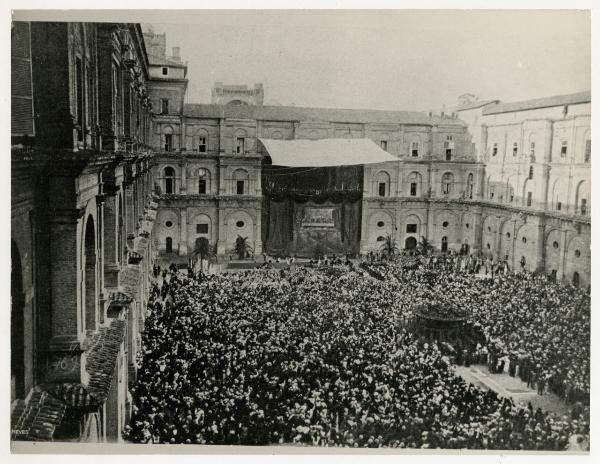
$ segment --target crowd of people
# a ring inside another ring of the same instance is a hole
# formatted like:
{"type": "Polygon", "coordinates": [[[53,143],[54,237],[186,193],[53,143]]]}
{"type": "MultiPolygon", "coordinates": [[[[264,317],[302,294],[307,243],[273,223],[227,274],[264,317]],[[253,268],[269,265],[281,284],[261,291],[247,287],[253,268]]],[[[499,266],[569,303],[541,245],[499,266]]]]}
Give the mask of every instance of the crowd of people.
{"type": "Polygon", "coordinates": [[[589,436],[589,423],[585,408],[574,409],[571,416],[559,416],[518,404],[467,383],[454,373],[453,359],[439,344],[419,337],[402,325],[420,298],[424,301],[440,292],[467,305],[486,337],[475,350],[487,347],[489,358],[516,355],[520,372],[548,373],[573,396],[589,394],[589,333],[582,339],[589,326],[589,295],[570,287],[558,287],[535,276],[498,276],[494,279],[478,279],[447,264],[435,270],[440,277],[433,282],[427,269],[434,264],[419,258],[405,258],[394,261],[371,263],[351,268],[344,264],[317,267],[291,266],[287,269],[265,269],[221,274],[186,276],[173,269],[159,274],[148,309],[134,397],[134,412],[125,438],[134,442],[214,444],[300,444],[349,447],[509,449],[562,450],[574,435],[589,436]]]}
{"type": "Polygon", "coordinates": [[[370,271],[379,273],[406,304],[407,311],[416,304],[456,307],[466,310],[472,324],[479,328],[484,335],[484,340],[458,340],[459,346],[473,362],[487,363],[491,372],[507,371],[510,375],[518,376],[541,393],[550,390],[570,402],[578,401],[589,402],[590,384],[590,296],[588,292],[570,285],[557,284],[544,275],[525,272],[514,273],[506,272],[496,273],[494,278],[483,278],[470,272],[462,272],[456,262],[462,258],[455,256],[436,259],[420,257],[391,261],[381,261],[367,265],[370,271]],[[413,292],[412,298],[403,298],[407,291],[413,292]]]}

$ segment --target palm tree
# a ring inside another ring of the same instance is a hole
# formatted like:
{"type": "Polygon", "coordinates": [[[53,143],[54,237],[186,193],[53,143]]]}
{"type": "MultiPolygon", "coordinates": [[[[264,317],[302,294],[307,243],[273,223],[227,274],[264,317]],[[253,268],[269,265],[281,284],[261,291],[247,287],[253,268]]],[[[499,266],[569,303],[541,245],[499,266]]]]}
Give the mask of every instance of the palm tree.
{"type": "Polygon", "coordinates": [[[248,241],[248,237],[242,237],[238,235],[235,244],[235,251],[237,254],[239,259],[245,259],[253,249],[248,241]]]}
{"type": "Polygon", "coordinates": [[[425,237],[421,235],[421,239],[417,246],[417,251],[419,254],[426,255],[434,248],[433,244],[425,237]]]}
{"type": "Polygon", "coordinates": [[[396,254],[399,250],[395,238],[388,234],[383,242],[380,247],[381,251],[384,253],[389,257],[390,257],[396,254]]]}

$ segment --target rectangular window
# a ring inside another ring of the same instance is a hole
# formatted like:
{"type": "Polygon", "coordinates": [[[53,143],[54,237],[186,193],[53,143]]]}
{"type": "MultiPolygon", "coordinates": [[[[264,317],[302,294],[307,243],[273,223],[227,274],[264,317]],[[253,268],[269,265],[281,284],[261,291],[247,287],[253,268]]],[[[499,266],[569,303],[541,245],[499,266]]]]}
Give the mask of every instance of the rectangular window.
{"type": "Polygon", "coordinates": [[[410,186],[410,196],[416,196],[417,194],[417,183],[411,183],[410,186]]]}
{"type": "Polygon", "coordinates": [[[452,135],[448,135],[446,138],[447,141],[451,141],[453,140],[453,136],[452,135]]]}
{"type": "Polygon", "coordinates": [[[168,75],[168,68],[166,67],[162,67],[162,75],[168,75]]]}
{"type": "Polygon", "coordinates": [[[563,204],[559,201],[556,206],[557,211],[561,211],[562,205],[563,204]]]}
{"type": "Polygon", "coordinates": [[[386,196],[386,183],[384,182],[380,182],[378,188],[378,192],[379,196],[383,197],[386,196]]]}
{"type": "Polygon", "coordinates": [[[207,184],[205,179],[200,179],[199,182],[199,194],[206,194],[206,190],[207,184]]]}
{"type": "Polygon", "coordinates": [[[590,161],[591,155],[591,140],[589,139],[585,141],[585,147],[584,158],[584,162],[588,163],[590,161]]]}
{"type": "Polygon", "coordinates": [[[208,234],[208,224],[197,224],[196,230],[198,234],[208,234]]]}
{"type": "Polygon", "coordinates": [[[567,153],[567,142],[565,141],[563,141],[561,145],[561,156],[562,158],[566,157],[567,153]]]}
{"type": "Polygon", "coordinates": [[[451,160],[452,156],[452,149],[448,149],[450,148],[446,149],[446,160],[449,161],[451,160]]]}
{"type": "Polygon", "coordinates": [[[244,187],[245,182],[242,180],[238,180],[236,183],[236,194],[239,195],[244,195],[244,187]]]}
{"type": "Polygon", "coordinates": [[[161,100],[161,110],[162,114],[169,114],[169,99],[165,98],[164,98],[162,99],[161,100]]]}
{"type": "Polygon", "coordinates": [[[76,101],[77,109],[76,113],[77,117],[77,123],[79,127],[77,131],[78,135],[78,140],[83,141],[84,117],[84,83],[82,61],[80,58],[76,58],[76,74],[75,78],[76,92],[76,101]]]}
{"type": "Polygon", "coordinates": [[[557,278],[557,270],[555,269],[554,268],[551,272],[551,278],[552,282],[556,282],[557,278]]]}
{"type": "Polygon", "coordinates": [[[411,149],[411,155],[414,157],[418,157],[418,142],[412,142],[411,149]]]}
{"type": "Polygon", "coordinates": [[[529,207],[532,206],[532,192],[528,192],[527,195],[527,201],[526,205],[529,207]]]}
{"type": "Polygon", "coordinates": [[[199,140],[199,144],[198,148],[199,152],[204,153],[207,151],[206,138],[204,137],[200,137],[199,140]]]}
{"type": "Polygon", "coordinates": [[[165,137],[165,143],[164,150],[168,152],[171,151],[172,147],[172,141],[173,137],[172,134],[166,134],[165,137]]]}
{"type": "Polygon", "coordinates": [[[244,154],[245,150],[244,148],[245,140],[243,137],[238,137],[236,140],[236,153],[239,154],[244,154]]]}
{"type": "Polygon", "coordinates": [[[381,148],[386,151],[387,151],[387,141],[385,140],[381,140],[380,143],[381,148]]]}
{"type": "Polygon", "coordinates": [[[407,224],[406,227],[406,233],[417,233],[417,224],[407,224]]]}
{"type": "Polygon", "coordinates": [[[586,215],[587,213],[587,200],[585,199],[581,199],[581,215],[586,215]]]}

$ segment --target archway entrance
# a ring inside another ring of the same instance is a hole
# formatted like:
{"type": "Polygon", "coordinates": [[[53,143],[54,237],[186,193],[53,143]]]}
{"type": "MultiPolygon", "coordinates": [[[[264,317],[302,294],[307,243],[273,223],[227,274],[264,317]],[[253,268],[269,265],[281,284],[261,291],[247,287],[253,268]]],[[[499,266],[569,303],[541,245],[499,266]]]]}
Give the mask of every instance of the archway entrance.
{"type": "Polygon", "coordinates": [[[11,402],[17,398],[23,398],[25,394],[24,388],[25,386],[24,345],[25,341],[24,326],[24,294],[22,278],[22,269],[20,253],[15,241],[11,241],[11,402]]]}
{"type": "Polygon", "coordinates": [[[412,250],[416,249],[417,245],[417,241],[415,237],[407,237],[405,241],[405,248],[408,250],[412,250]]]}
{"type": "Polygon", "coordinates": [[[443,236],[441,242],[441,251],[443,252],[447,252],[448,250],[448,240],[446,236],[443,236]]]}

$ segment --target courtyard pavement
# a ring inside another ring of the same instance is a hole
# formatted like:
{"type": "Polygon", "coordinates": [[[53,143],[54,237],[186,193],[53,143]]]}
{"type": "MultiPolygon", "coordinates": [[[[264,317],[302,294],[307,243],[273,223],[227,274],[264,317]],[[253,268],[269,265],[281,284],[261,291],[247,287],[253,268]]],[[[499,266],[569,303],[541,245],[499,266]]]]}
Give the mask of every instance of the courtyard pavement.
{"type": "Polygon", "coordinates": [[[568,414],[570,410],[568,404],[556,395],[552,393],[547,392],[542,395],[538,395],[536,390],[529,388],[519,377],[512,377],[507,373],[495,374],[491,374],[486,365],[471,365],[470,367],[460,366],[455,366],[455,372],[459,375],[466,381],[479,387],[485,390],[492,390],[504,397],[508,397],[513,399],[513,401],[526,404],[530,401],[534,408],[540,407],[544,410],[560,414],[568,414]]]}

